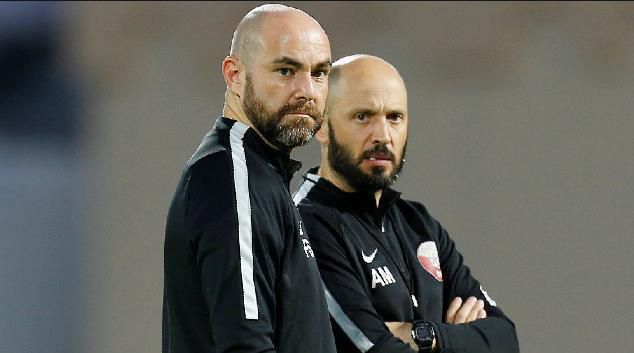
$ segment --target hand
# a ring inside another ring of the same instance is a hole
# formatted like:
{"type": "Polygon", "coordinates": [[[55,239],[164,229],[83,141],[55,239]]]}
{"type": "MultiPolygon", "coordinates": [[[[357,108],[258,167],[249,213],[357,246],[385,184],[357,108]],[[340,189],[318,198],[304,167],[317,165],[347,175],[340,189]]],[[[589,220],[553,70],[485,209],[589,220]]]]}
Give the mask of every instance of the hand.
{"type": "MultiPolygon", "coordinates": [[[[385,322],[386,325],[391,332],[394,336],[400,338],[404,342],[410,346],[416,353],[419,349],[412,337],[412,326],[413,326],[411,322],[385,322]]],[[[436,347],[436,340],[435,337],[431,347],[433,351],[436,347]]]]}
{"type": "Polygon", "coordinates": [[[478,319],[486,318],[486,312],[484,309],[484,302],[474,297],[470,297],[463,303],[462,298],[456,296],[447,309],[446,323],[455,324],[469,323],[478,319]]]}
{"type": "Polygon", "coordinates": [[[410,346],[414,351],[418,352],[418,346],[414,343],[411,332],[412,328],[412,323],[408,322],[385,322],[386,325],[391,332],[394,336],[400,338],[404,342],[410,346]]]}

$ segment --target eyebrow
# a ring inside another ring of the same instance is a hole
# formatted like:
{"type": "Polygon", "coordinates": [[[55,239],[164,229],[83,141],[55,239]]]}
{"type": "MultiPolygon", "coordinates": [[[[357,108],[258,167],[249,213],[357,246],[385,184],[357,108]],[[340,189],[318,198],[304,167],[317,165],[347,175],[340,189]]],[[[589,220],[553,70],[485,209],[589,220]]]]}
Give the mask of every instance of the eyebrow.
{"type": "Polygon", "coordinates": [[[407,110],[394,109],[387,112],[389,114],[399,114],[405,116],[407,115],[407,110]]]}
{"type": "MultiPolygon", "coordinates": [[[[370,115],[374,115],[378,113],[379,111],[380,110],[374,108],[370,108],[366,107],[354,107],[350,109],[349,110],[350,114],[356,114],[361,113],[370,115]]],[[[397,114],[399,114],[405,116],[407,115],[406,110],[394,109],[393,109],[386,112],[386,115],[397,114]]]]}
{"type": "MultiPolygon", "coordinates": [[[[305,67],[305,65],[294,59],[290,57],[284,56],[274,59],[272,63],[275,65],[285,64],[288,65],[301,69],[305,67]]],[[[331,68],[332,64],[331,60],[327,60],[314,65],[314,69],[318,69],[331,68]]]]}

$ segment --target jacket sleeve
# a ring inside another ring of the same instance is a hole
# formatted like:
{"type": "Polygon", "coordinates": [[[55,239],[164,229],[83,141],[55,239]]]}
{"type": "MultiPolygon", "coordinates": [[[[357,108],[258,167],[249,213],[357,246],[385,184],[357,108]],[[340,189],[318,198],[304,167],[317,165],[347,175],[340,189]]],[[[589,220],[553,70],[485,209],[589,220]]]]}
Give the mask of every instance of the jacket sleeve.
{"type": "Polygon", "coordinates": [[[498,307],[496,303],[483,288],[480,283],[471,273],[470,269],[464,262],[462,256],[442,225],[430,216],[424,206],[418,205],[428,228],[438,237],[437,241],[444,286],[443,290],[444,304],[443,313],[446,313],[449,303],[456,297],[466,298],[472,296],[484,301],[487,318],[478,320],[465,324],[433,323],[439,337],[439,347],[441,352],[470,353],[508,353],[519,352],[519,345],[514,324],[498,307]]]}
{"type": "Polygon", "coordinates": [[[250,222],[250,214],[239,213],[236,198],[244,197],[248,199],[249,195],[235,195],[233,171],[230,156],[218,153],[201,160],[193,167],[188,187],[186,216],[190,237],[189,241],[193,264],[198,269],[201,281],[202,290],[208,311],[210,332],[209,333],[216,348],[215,352],[274,352],[272,314],[275,309],[274,283],[276,283],[276,266],[271,256],[264,256],[266,251],[255,238],[245,242],[244,234],[238,229],[246,222],[250,222]]]}
{"type": "Polygon", "coordinates": [[[338,351],[343,352],[351,352],[355,351],[385,353],[415,353],[412,349],[400,339],[392,335],[382,319],[375,310],[362,284],[360,276],[351,265],[349,254],[341,240],[342,231],[340,223],[335,215],[326,215],[317,213],[314,206],[300,205],[300,210],[304,224],[314,250],[320,272],[324,283],[338,351]]]}

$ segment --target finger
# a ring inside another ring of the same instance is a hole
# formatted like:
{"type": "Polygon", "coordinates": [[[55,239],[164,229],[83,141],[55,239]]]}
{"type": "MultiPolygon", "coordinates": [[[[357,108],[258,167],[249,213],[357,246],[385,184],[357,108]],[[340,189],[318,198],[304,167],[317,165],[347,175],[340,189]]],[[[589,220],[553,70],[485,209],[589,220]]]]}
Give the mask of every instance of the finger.
{"type": "Polygon", "coordinates": [[[452,324],[454,323],[454,321],[456,313],[461,306],[462,304],[462,299],[459,297],[455,297],[452,301],[447,309],[446,322],[452,324]]]}
{"type": "Polygon", "coordinates": [[[477,302],[477,299],[474,297],[469,297],[463,304],[459,310],[457,312],[455,316],[454,323],[454,324],[458,324],[465,323],[470,314],[477,302]]]}
{"type": "Polygon", "coordinates": [[[477,300],[476,304],[473,307],[470,313],[469,313],[465,322],[468,323],[473,321],[476,320],[479,312],[481,310],[484,308],[484,302],[481,300],[477,300]]]}
{"type": "Polygon", "coordinates": [[[483,309],[481,309],[478,313],[477,319],[483,319],[487,317],[486,311],[483,309]]]}

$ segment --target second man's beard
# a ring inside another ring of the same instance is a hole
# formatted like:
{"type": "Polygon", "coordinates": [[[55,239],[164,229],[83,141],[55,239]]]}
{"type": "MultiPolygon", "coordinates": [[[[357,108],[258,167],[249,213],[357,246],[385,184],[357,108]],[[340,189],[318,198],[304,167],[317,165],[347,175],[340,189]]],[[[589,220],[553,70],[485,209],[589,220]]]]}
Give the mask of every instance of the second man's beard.
{"type": "Polygon", "coordinates": [[[362,192],[373,192],[384,189],[395,182],[403,167],[407,142],[403,147],[401,155],[401,159],[397,160],[392,152],[390,152],[385,144],[377,144],[371,149],[366,151],[356,160],[345,146],[337,141],[336,136],[332,128],[329,128],[329,135],[328,160],[332,169],[343,177],[348,184],[357,191],[362,192]],[[393,168],[389,174],[385,174],[385,167],[373,167],[370,174],[363,172],[359,166],[365,158],[377,153],[390,156],[393,168]]]}

